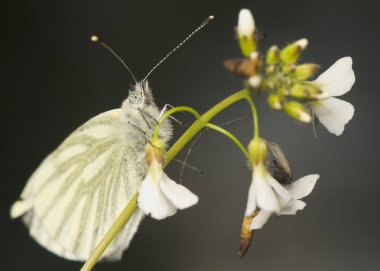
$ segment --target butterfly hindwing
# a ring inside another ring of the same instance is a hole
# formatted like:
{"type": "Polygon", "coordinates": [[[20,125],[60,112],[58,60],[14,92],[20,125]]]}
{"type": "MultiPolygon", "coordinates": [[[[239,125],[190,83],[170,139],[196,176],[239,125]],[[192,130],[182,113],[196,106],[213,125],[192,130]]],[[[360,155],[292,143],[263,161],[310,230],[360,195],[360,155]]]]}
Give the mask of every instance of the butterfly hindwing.
{"type": "MultiPolygon", "coordinates": [[[[42,245],[51,251],[63,257],[73,260],[86,260],[97,244],[138,189],[145,172],[143,161],[145,138],[141,131],[133,129],[134,136],[133,140],[127,140],[131,135],[131,130],[121,116],[121,110],[112,110],[101,114],[91,119],[76,130],[52,153],[45,159],[29,180],[21,196],[21,200],[15,203],[11,212],[13,218],[22,215],[26,223],[30,228],[30,234],[42,245]]],[[[141,212],[137,209],[126,226],[108,248],[103,256],[109,259],[119,259],[123,250],[127,247],[143,216],[141,212]]]]}

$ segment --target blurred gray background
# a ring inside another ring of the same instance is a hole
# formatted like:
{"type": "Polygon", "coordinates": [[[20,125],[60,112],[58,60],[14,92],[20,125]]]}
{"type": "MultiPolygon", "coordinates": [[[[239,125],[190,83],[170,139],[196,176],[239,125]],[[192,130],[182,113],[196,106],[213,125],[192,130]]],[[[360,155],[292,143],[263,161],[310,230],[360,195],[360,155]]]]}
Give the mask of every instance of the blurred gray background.
{"type": "MultiPolygon", "coordinates": [[[[230,141],[218,134],[207,132],[194,146],[188,163],[204,170],[203,175],[186,168],[182,182],[201,198],[198,205],[163,221],[145,219],[131,245],[119,263],[99,263],[96,270],[270,270],[380,270],[379,168],[379,53],[380,2],[376,1],[152,1],[145,0],[101,1],[33,1],[1,0],[0,7],[1,160],[2,184],[0,201],[1,229],[1,270],[78,270],[81,265],[61,259],[47,251],[30,238],[23,223],[9,220],[9,207],[17,199],[29,176],[45,156],[50,152],[76,127],[100,112],[119,107],[133,81],[126,71],[109,53],[90,42],[89,37],[95,33],[112,46],[140,78],[208,15],[214,14],[216,19],[170,58],[151,75],[150,82],[158,105],[189,105],[203,112],[220,100],[242,87],[242,81],[227,73],[222,66],[223,60],[240,55],[234,31],[240,8],[251,8],[262,37],[260,48],[265,50],[273,44],[284,45],[303,36],[310,40],[302,61],[320,63],[324,70],[343,56],[352,56],[357,80],[352,90],[342,98],[354,104],[356,112],[342,136],[338,137],[328,133],[322,126],[318,126],[318,138],[314,138],[311,125],[301,125],[281,113],[272,112],[267,108],[265,97],[257,97],[262,136],[280,143],[291,163],[296,178],[312,173],[319,173],[321,177],[314,191],[306,200],[308,207],[296,216],[273,219],[261,230],[256,232],[251,249],[242,261],[238,255],[239,234],[251,176],[243,157],[230,141]]],[[[214,122],[219,123],[246,116],[244,120],[234,122],[228,126],[246,145],[252,135],[249,109],[245,103],[238,103],[219,116],[214,122]]],[[[174,162],[168,170],[171,177],[178,179],[182,165],[174,162]]],[[[179,115],[180,120],[191,118],[179,115]]]]}

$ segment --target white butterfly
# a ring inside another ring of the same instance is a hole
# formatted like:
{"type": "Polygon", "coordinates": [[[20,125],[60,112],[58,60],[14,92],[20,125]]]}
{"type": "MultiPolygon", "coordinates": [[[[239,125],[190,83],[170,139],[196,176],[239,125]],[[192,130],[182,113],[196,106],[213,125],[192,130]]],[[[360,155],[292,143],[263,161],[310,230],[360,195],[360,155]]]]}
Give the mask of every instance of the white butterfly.
{"type": "MultiPolygon", "coordinates": [[[[105,48],[117,58],[130,73],[136,83],[130,92],[128,97],[122,104],[121,108],[105,112],[91,119],[76,130],[53,152],[46,158],[29,179],[21,195],[20,200],[15,202],[11,208],[11,217],[16,218],[21,216],[28,227],[32,237],[49,251],[67,259],[81,261],[87,260],[96,246],[114,222],[120,213],[138,190],[146,172],[145,157],[145,147],[152,135],[158,120],[161,115],[155,103],[147,81],[148,76],[165,60],[192,36],[215,17],[209,16],[201,25],[192,32],[153,67],[141,82],[137,82],[132,72],[120,57],[106,44],[101,41],[98,36],[92,36],[91,40],[105,48]]],[[[101,259],[116,260],[120,259],[123,251],[127,248],[143,217],[142,210],[136,209],[126,225],[118,234],[103,254],[101,259]]],[[[159,136],[166,144],[172,136],[172,127],[169,121],[165,120],[160,127],[159,136]]]]}
{"type": "MultiPolygon", "coordinates": [[[[137,190],[146,172],[144,155],[147,142],[151,136],[160,114],[159,110],[155,104],[148,82],[144,80],[133,87],[121,108],[105,112],[91,119],[76,130],[53,152],[46,158],[29,179],[21,195],[21,199],[13,204],[11,211],[11,217],[16,218],[21,216],[28,227],[32,237],[48,250],[62,257],[72,260],[84,261],[88,258],[95,247],[137,190]]],[[[137,209],[126,225],[109,246],[102,257],[112,260],[120,259],[123,251],[127,248],[143,217],[141,210],[137,209]]],[[[171,138],[171,123],[165,122],[160,130],[160,138],[166,142],[171,138]]]]}

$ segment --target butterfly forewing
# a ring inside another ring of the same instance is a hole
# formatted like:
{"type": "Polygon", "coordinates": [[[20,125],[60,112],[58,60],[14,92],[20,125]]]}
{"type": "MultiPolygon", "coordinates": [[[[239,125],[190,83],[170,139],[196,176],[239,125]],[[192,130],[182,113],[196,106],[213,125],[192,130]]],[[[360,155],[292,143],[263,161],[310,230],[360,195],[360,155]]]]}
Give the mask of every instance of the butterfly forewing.
{"type": "MultiPolygon", "coordinates": [[[[12,209],[13,217],[25,214],[24,219],[30,229],[30,234],[42,245],[51,251],[63,257],[74,260],[86,260],[97,244],[135,193],[145,173],[145,168],[142,160],[145,143],[145,135],[137,129],[130,129],[121,116],[121,110],[111,110],[93,118],[74,131],[55,151],[47,157],[31,177],[21,196],[21,201],[16,202],[12,209]],[[136,134],[133,140],[128,140],[131,132],[136,134]]],[[[103,256],[109,259],[119,259],[122,252],[128,245],[135,232],[142,217],[142,213],[138,209],[131,218],[127,225],[109,247],[103,256]]]]}

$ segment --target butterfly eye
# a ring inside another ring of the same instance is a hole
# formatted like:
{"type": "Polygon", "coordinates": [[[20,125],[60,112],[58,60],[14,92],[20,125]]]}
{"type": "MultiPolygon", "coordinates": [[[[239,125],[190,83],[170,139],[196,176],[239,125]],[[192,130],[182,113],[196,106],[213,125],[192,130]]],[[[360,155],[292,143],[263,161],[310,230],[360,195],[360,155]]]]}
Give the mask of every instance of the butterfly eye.
{"type": "Polygon", "coordinates": [[[129,97],[129,101],[132,103],[130,104],[139,105],[142,103],[142,97],[141,93],[136,91],[131,91],[129,97]]]}

